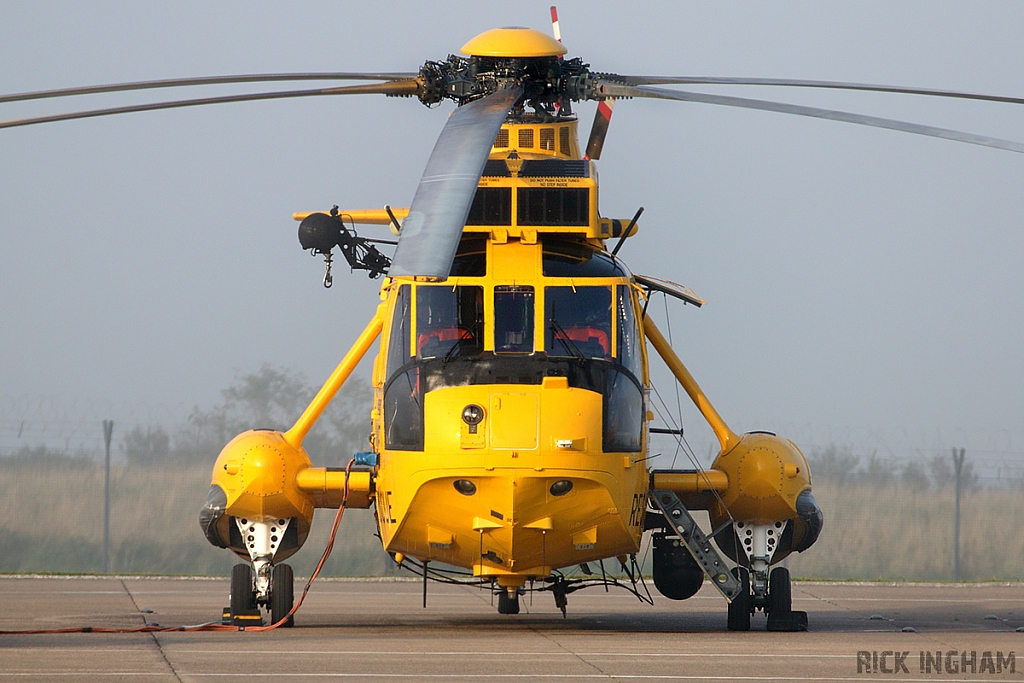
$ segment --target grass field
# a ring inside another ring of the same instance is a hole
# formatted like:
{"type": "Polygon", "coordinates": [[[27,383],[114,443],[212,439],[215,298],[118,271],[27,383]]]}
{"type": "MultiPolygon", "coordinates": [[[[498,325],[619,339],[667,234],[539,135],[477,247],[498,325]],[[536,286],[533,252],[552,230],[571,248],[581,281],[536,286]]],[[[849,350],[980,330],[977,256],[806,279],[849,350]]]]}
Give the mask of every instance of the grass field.
{"type": "MultiPolygon", "coordinates": [[[[809,578],[911,580],[950,580],[953,575],[953,491],[921,491],[863,485],[838,485],[825,483],[815,485],[815,494],[825,514],[825,528],[816,546],[788,560],[793,576],[809,578]]],[[[0,536],[0,572],[101,572],[103,567],[103,469],[88,461],[48,464],[41,468],[18,462],[0,462],[0,513],[5,523],[0,536]]],[[[115,573],[225,575],[236,560],[229,552],[209,546],[198,527],[197,514],[209,488],[209,466],[183,463],[158,466],[119,466],[112,469],[111,555],[110,570],[115,573]]],[[[962,502],[961,543],[961,578],[965,580],[1024,580],[1024,497],[1017,491],[981,490],[966,494],[962,502]]],[[[349,510],[345,515],[333,555],[325,566],[325,575],[381,575],[395,571],[375,536],[371,511],[349,510]]],[[[299,575],[308,575],[319,558],[333,519],[333,511],[320,510],[306,546],[290,561],[299,575]]]]}
{"type": "MultiPolygon", "coordinates": [[[[814,493],[825,514],[825,527],[817,543],[805,553],[792,555],[788,564],[794,576],[809,578],[912,580],[951,580],[953,576],[954,493],[953,489],[918,491],[891,487],[879,488],[864,484],[840,485],[815,483],[814,493]]],[[[1024,496],[1018,491],[999,489],[982,489],[963,494],[961,502],[960,560],[961,580],[1024,580],[1024,530],[1018,521],[1024,518],[1024,496]]]]}
{"type": "MultiPolygon", "coordinates": [[[[211,546],[201,532],[197,516],[209,488],[209,466],[181,463],[174,466],[113,466],[111,476],[110,569],[113,573],[227,575],[236,559],[231,552],[211,546]]],[[[0,513],[7,522],[0,536],[0,572],[101,572],[103,567],[103,468],[98,466],[52,465],[40,470],[23,465],[0,464],[0,513]]],[[[375,528],[370,510],[347,510],[334,551],[323,572],[327,575],[381,575],[393,565],[373,535],[375,528]]],[[[318,511],[309,539],[303,549],[289,561],[298,575],[309,575],[324,548],[334,516],[332,509],[318,511]]]]}

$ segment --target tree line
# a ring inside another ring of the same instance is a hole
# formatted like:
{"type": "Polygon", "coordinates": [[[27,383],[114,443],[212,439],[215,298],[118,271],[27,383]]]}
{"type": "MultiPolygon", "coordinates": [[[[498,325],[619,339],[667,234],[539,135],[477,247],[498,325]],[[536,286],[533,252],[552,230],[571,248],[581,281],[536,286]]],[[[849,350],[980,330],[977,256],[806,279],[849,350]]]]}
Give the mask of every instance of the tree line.
{"type": "MultiPolygon", "coordinates": [[[[264,363],[258,370],[238,374],[230,386],[222,390],[222,401],[206,409],[195,406],[184,421],[177,425],[133,425],[114,439],[113,451],[116,457],[122,455],[130,466],[154,466],[176,463],[212,463],[226,443],[239,433],[252,428],[288,430],[320,389],[301,374],[264,363]]],[[[368,450],[372,401],[372,390],[366,379],[351,377],[305,439],[304,447],[317,465],[344,466],[355,451],[368,450]]],[[[56,465],[86,468],[94,466],[103,453],[81,451],[69,453],[38,445],[20,447],[2,460],[8,465],[56,465]]]]}
{"type": "MultiPolygon", "coordinates": [[[[898,461],[879,457],[874,453],[866,457],[855,455],[851,449],[830,445],[810,451],[807,458],[813,480],[843,485],[864,484],[881,487],[897,486],[914,491],[942,490],[955,486],[956,476],[950,453],[938,454],[927,460],[916,460],[898,461]]],[[[979,476],[970,460],[964,462],[961,474],[961,486],[964,491],[978,490],[981,486],[979,476]]]]}
{"type": "MultiPolygon", "coordinates": [[[[212,462],[226,443],[247,428],[288,430],[307,406],[320,388],[309,383],[304,376],[265,363],[256,371],[239,375],[231,385],[222,391],[222,401],[209,409],[194,408],[183,424],[170,433],[160,426],[134,426],[122,437],[122,450],[129,463],[139,465],[156,464],[170,460],[212,462]]],[[[368,449],[372,392],[367,380],[355,377],[349,379],[305,439],[304,446],[313,460],[322,465],[343,466],[355,451],[368,449]]]]}

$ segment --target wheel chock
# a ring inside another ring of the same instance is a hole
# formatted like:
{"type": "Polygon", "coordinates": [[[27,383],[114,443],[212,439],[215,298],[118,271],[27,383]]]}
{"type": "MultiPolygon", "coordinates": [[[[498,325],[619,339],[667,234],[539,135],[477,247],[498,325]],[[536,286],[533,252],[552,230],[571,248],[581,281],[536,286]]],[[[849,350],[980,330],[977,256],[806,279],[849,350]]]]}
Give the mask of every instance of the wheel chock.
{"type": "Polygon", "coordinates": [[[237,627],[259,626],[263,626],[263,620],[258,607],[250,610],[245,610],[239,613],[235,613],[231,615],[231,624],[237,627]]]}
{"type": "Polygon", "coordinates": [[[767,631],[780,632],[802,632],[808,630],[808,620],[806,611],[790,611],[779,613],[769,613],[767,621],[767,631]]]}

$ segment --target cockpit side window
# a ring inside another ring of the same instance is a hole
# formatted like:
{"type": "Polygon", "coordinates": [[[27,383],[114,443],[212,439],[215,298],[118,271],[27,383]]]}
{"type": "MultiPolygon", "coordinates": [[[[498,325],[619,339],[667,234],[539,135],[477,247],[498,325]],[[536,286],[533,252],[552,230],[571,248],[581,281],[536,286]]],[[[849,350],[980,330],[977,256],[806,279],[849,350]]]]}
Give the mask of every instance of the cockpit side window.
{"type": "Polygon", "coordinates": [[[576,356],[582,358],[595,358],[610,359],[612,355],[611,335],[612,331],[612,288],[608,286],[550,286],[545,288],[545,349],[550,356],[576,356]]]}
{"type": "Polygon", "coordinates": [[[630,295],[630,287],[619,284],[616,288],[617,330],[618,335],[617,344],[617,361],[639,381],[644,382],[643,370],[642,337],[637,322],[630,295]]]}
{"type": "Polygon", "coordinates": [[[395,301],[388,339],[387,371],[386,375],[389,380],[397,371],[411,360],[410,335],[411,298],[409,285],[401,285],[395,301]]]}
{"type": "Polygon", "coordinates": [[[615,285],[616,331],[617,339],[614,365],[609,368],[604,392],[604,418],[603,448],[605,452],[638,452],[642,450],[644,429],[645,403],[643,364],[643,337],[638,326],[629,286],[623,285],[615,285]]]}
{"type": "Polygon", "coordinates": [[[412,361],[410,344],[411,326],[411,286],[402,284],[396,296],[388,339],[387,381],[385,385],[384,407],[385,448],[399,450],[422,450],[424,437],[422,390],[419,367],[408,365],[412,361]]]}
{"type": "Polygon", "coordinates": [[[417,291],[416,356],[421,359],[436,358],[449,358],[457,354],[461,356],[478,355],[483,352],[483,288],[479,286],[455,286],[445,285],[429,286],[419,285],[417,291]]]}
{"type": "Polygon", "coordinates": [[[496,353],[532,353],[534,349],[534,288],[530,286],[499,286],[494,288],[494,347],[496,353]]]}

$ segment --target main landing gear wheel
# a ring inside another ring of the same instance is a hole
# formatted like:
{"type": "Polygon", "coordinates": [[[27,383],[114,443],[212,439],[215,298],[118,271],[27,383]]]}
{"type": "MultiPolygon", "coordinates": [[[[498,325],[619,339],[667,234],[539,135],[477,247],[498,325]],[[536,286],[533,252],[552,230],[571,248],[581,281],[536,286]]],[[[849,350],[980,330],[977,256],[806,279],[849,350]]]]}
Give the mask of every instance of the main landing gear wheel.
{"type": "Polygon", "coordinates": [[[502,589],[498,595],[498,612],[501,614],[520,614],[519,596],[518,591],[515,592],[514,597],[510,597],[507,590],[502,589]]]}
{"type": "Polygon", "coordinates": [[[249,564],[240,563],[233,566],[231,577],[230,594],[230,609],[233,616],[250,612],[257,607],[252,568],[249,564]]]}
{"type": "MultiPolygon", "coordinates": [[[[271,623],[275,624],[285,618],[292,608],[294,601],[294,585],[293,570],[289,564],[278,564],[273,567],[271,580],[270,601],[271,623]]],[[[294,615],[288,617],[282,627],[292,627],[294,623],[294,615]]]]}
{"type": "Polygon", "coordinates": [[[736,567],[731,571],[741,582],[741,591],[728,605],[728,631],[750,631],[752,605],[748,570],[743,567],[736,567]]]}
{"type": "Polygon", "coordinates": [[[807,616],[805,611],[792,611],[792,592],[790,572],[784,567],[776,567],[769,575],[766,611],[768,616],[767,625],[767,631],[807,631],[807,616]]]}
{"type": "Polygon", "coordinates": [[[767,603],[767,610],[769,614],[775,613],[780,614],[792,612],[792,595],[790,574],[788,569],[784,567],[777,567],[771,571],[769,577],[767,603]]]}

